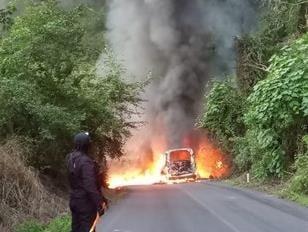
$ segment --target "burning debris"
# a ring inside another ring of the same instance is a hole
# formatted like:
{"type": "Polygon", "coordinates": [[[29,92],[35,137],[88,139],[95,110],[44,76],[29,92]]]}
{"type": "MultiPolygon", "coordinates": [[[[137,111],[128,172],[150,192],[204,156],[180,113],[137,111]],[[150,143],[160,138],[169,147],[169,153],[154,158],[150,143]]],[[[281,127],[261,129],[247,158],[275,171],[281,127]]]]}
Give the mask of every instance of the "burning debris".
{"type": "Polygon", "coordinates": [[[133,155],[130,160],[127,158],[120,161],[110,161],[110,173],[111,173],[109,181],[110,187],[113,188],[121,186],[136,185],[148,185],[158,183],[164,183],[171,184],[181,182],[192,181],[198,178],[222,178],[228,176],[231,169],[231,165],[227,155],[226,155],[221,151],[207,138],[206,134],[195,132],[196,133],[186,140],[186,145],[189,144],[193,148],[176,149],[164,152],[165,153],[159,152],[147,155],[155,158],[147,163],[137,161],[133,155]]]}
{"type": "Polygon", "coordinates": [[[231,170],[231,162],[228,155],[223,153],[220,149],[216,146],[206,137],[202,137],[202,138],[199,142],[196,153],[197,153],[196,160],[197,165],[198,169],[198,172],[201,178],[213,178],[217,179],[226,177],[230,174],[231,170]]]}
{"type": "Polygon", "coordinates": [[[186,179],[196,180],[197,176],[196,168],[195,155],[192,149],[190,148],[185,148],[181,149],[177,149],[168,151],[163,155],[165,162],[164,166],[161,173],[162,175],[166,176],[167,180],[171,180],[186,179]]]}
{"type": "Polygon", "coordinates": [[[226,174],[224,158],[221,152],[212,145],[206,137],[200,144],[187,144],[185,140],[190,139],[197,118],[201,111],[202,99],[207,81],[211,75],[223,76],[234,72],[235,64],[235,54],[233,46],[234,38],[250,31],[254,23],[255,15],[256,1],[248,0],[210,0],[206,1],[198,0],[110,0],[107,22],[109,31],[108,36],[112,48],[116,55],[123,63],[128,73],[135,78],[127,81],[143,80],[150,72],[153,80],[146,90],[143,96],[145,100],[142,120],[147,122],[147,125],[137,131],[133,131],[134,136],[129,140],[126,146],[128,157],[134,164],[127,169],[118,164],[112,163],[111,172],[111,183],[115,179],[126,184],[139,178],[149,183],[161,175],[157,166],[160,161],[161,154],[167,150],[184,147],[191,147],[196,154],[196,161],[199,174],[203,177],[220,177],[226,174]],[[125,169],[124,173],[120,172],[125,169]]]}

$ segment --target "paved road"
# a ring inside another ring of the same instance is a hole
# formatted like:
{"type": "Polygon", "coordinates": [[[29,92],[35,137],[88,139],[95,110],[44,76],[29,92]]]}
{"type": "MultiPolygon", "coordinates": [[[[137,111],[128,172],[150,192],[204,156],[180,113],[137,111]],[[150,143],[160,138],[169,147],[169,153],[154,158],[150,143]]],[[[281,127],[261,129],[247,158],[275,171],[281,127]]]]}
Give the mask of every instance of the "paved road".
{"type": "Polygon", "coordinates": [[[130,188],[126,196],[111,208],[102,221],[98,228],[98,232],[308,232],[308,208],[300,207],[292,203],[281,200],[272,196],[247,190],[242,190],[208,182],[176,185],[165,185],[143,186],[130,188]]]}

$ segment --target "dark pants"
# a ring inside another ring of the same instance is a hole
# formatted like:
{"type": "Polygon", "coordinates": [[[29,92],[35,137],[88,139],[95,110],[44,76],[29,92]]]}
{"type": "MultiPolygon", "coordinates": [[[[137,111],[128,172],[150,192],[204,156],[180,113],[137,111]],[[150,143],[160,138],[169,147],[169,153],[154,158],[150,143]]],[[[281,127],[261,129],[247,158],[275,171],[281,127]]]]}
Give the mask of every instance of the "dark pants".
{"type": "Polygon", "coordinates": [[[70,206],[72,217],[72,232],[89,232],[96,218],[97,214],[97,212],[92,209],[87,208],[82,205],[75,204],[78,202],[71,201],[70,206]]]}

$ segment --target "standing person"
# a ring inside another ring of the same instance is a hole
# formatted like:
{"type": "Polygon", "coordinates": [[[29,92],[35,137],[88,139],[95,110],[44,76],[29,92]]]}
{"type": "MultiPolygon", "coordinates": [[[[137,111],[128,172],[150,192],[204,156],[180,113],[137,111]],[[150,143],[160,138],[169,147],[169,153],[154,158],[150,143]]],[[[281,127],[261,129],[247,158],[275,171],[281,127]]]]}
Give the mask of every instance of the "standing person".
{"type": "Polygon", "coordinates": [[[79,133],[74,138],[75,148],[73,152],[68,155],[68,159],[69,181],[71,190],[70,193],[70,208],[72,215],[72,232],[89,232],[95,220],[98,212],[101,216],[104,212],[105,206],[107,206],[107,199],[102,195],[101,188],[101,183],[99,179],[99,174],[97,166],[94,161],[89,155],[90,138],[88,133],[79,133]]]}

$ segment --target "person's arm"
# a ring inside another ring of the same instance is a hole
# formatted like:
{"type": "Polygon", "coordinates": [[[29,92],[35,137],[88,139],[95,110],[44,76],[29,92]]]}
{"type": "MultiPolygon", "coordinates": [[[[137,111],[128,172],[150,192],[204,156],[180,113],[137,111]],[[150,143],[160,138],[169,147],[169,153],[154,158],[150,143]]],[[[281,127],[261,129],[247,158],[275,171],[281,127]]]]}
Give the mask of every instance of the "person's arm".
{"type": "Polygon", "coordinates": [[[103,202],[104,199],[102,195],[98,190],[96,184],[97,177],[96,176],[94,163],[90,160],[87,160],[83,163],[81,173],[82,171],[82,183],[83,187],[87,193],[90,199],[97,208],[97,210],[100,210],[102,206],[103,202]]]}

